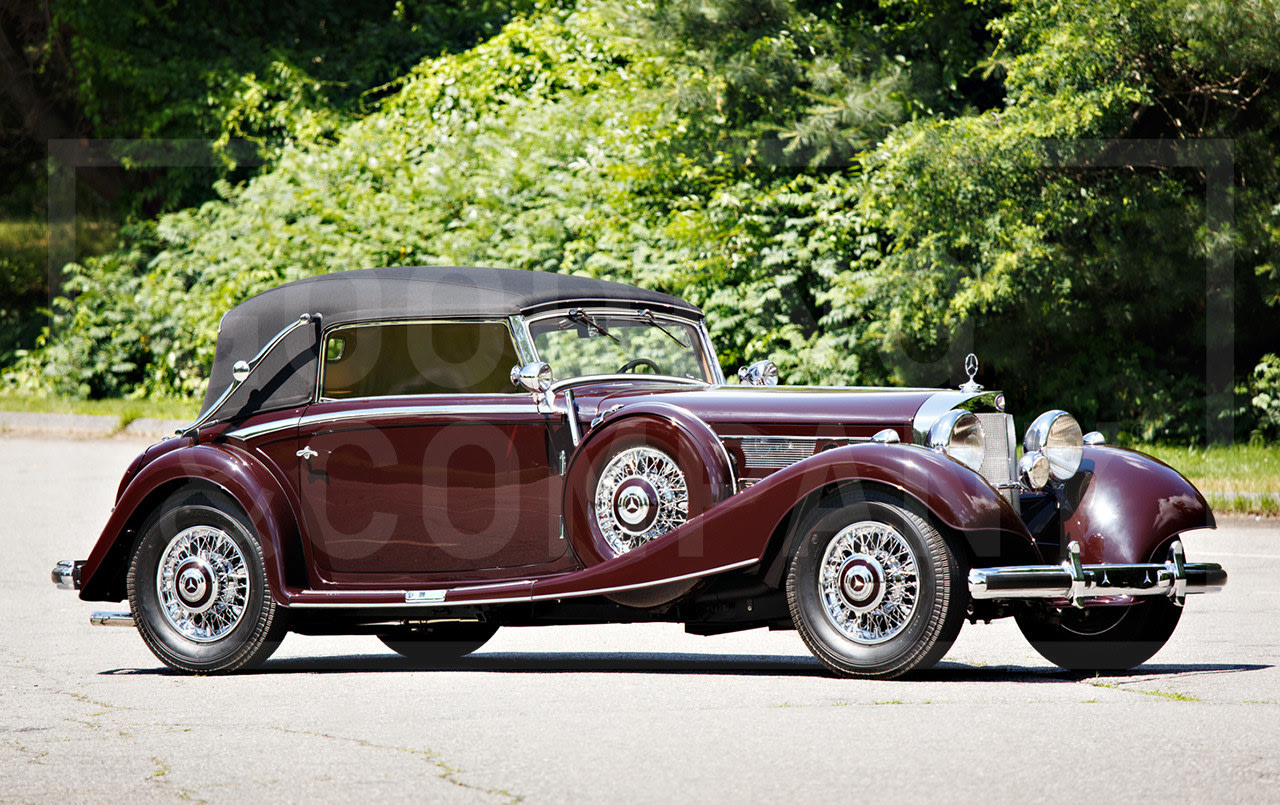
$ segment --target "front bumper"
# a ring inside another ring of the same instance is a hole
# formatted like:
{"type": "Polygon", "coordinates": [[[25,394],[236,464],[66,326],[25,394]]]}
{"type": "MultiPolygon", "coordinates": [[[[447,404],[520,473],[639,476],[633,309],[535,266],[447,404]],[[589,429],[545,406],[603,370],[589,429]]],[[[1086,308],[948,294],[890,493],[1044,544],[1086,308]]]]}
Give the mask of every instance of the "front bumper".
{"type": "Polygon", "coordinates": [[[76,590],[81,589],[81,575],[85,560],[61,560],[54,567],[51,576],[52,580],[59,589],[76,590]]]}
{"type": "Polygon", "coordinates": [[[1060,565],[1033,565],[972,569],[969,574],[968,585],[971,598],[977,600],[1041,599],[1058,600],[1080,608],[1095,600],[1128,597],[1166,596],[1181,607],[1187,594],[1220,592],[1227,582],[1227,573],[1216,563],[1185,563],[1182,543],[1176,539],[1171,546],[1169,562],[1161,564],[1082,564],[1079,544],[1073,541],[1068,546],[1069,558],[1060,565]]]}

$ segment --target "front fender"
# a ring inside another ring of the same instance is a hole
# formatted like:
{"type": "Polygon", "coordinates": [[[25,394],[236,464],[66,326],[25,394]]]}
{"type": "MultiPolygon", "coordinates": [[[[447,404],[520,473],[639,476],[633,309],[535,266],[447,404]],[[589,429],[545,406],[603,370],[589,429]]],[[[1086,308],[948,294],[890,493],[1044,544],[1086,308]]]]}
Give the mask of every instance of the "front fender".
{"type": "Polygon", "coordinates": [[[961,533],[977,559],[992,564],[1042,561],[1029,532],[1013,508],[975,472],[940,454],[910,445],[857,444],[829,450],[788,467],[718,504],[675,529],[635,549],[575,573],[534,583],[535,598],[556,598],[635,588],[757,565],[777,555],[771,540],[794,511],[827,488],[852,482],[893,488],[920,503],[944,525],[961,533]]]}
{"type": "Polygon", "coordinates": [[[128,483],[83,568],[81,596],[82,600],[121,601],[126,597],[126,574],[135,531],[152,511],[177,489],[195,483],[218,488],[232,497],[242,507],[260,538],[267,573],[273,595],[279,603],[285,604],[286,560],[288,546],[298,544],[298,521],[289,497],[275,476],[247,452],[228,444],[203,444],[166,453],[144,467],[128,483]]]}
{"type": "Polygon", "coordinates": [[[1142,563],[1156,560],[1155,552],[1172,537],[1186,530],[1217,526],[1212,513],[1202,494],[1177,471],[1154,458],[1135,451],[1108,446],[1085,446],[1077,482],[1067,487],[1067,504],[1074,509],[1063,517],[1065,540],[1079,542],[1083,563],[1142,563]]]}

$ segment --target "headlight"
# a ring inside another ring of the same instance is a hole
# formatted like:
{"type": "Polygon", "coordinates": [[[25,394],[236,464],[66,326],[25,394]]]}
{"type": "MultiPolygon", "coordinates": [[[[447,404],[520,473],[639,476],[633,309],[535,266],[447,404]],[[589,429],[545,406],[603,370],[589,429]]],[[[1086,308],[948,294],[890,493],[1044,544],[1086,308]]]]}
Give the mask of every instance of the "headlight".
{"type": "Polygon", "coordinates": [[[1051,471],[1049,461],[1042,452],[1032,452],[1023,454],[1018,463],[1020,480],[1024,488],[1030,491],[1040,490],[1048,483],[1051,471]]]}
{"type": "Polygon", "coordinates": [[[929,431],[928,446],[933,449],[941,451],[976,471],[981,467],[985,451],[985,439],[981,424],[974,414],[965,411],[951,410],[934,422],[929,431]]]}
{"type": "Polygon", "coordinates": [[[1051,475],[1058,480],[1067,480],[1077,473],[1081,462],[1083,447],[1082,431],[1076,420],[1063,410],[1047,411],[1038,417],[1027,430],[1024,440],[1024,455],[1041,452],[1049,462],[1051,475]]]}

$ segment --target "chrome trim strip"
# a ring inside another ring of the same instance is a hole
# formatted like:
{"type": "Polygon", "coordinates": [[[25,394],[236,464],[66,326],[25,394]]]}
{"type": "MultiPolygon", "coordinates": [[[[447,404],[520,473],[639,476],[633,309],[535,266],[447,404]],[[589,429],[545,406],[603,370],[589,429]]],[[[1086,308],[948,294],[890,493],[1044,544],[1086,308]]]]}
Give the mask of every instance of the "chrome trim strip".
{"type": "Polygon", "coordinates": [[[283,419],[235,429],[226,433],[225,437],[247,440],[255,437],[289,429],[296,428],[301,418],[300,415],[283,419]]]}
{"type": "Polygon", "coordinates": [[[656,581],[611,587],[557,594],[536,595],[531,599],[535,601],[546,600],[557,600],[565,598],[584,597],[640,589],[688,580],[744,568],[758,563],[760,559],[750,559],[707,570],[666,578],[656,581]]]}
{"type": "Polygon", "coordinates": [[[465,414],[525,416],[535,412],[522,397],[518,404],[508,405],[491,404],[453,405],[382,406],[319,414],[311,414],[300,417],[298,423],[300,427],[331,421],[335,422],[375,417],[394,418],[413,416],[444,416],[465,414]]]}
{"type": "MultiPolygon", "coordinates": [[[[525,416],[531,413],[538,413],[522,398],[511,404],[497,404],[479,403],[471,405],[443,405],[376,406],[329,413],[310,414],[291,419],[251,426],[228,432],[227,437],[246,439],[294,427],[301,427],[327,422],[337,422],[377,417],[384,418],[394,418],[418,416],[446,416],[468,414],[500,416],[525,416]]],[[[402,399],[393,397],[361,398],[359,399],[380,400],[402,399]]],[[[485,395],[487,397],[507,397],[512,395],[494,395],[485,395]]]]}
{"type": "MultiPolygon", "coordinates": [[[[642,583],[553,594],[535,595],[528,593],[510,596],[468,600],[425,601],[377,603],[316,602],[290,604],[290,608],[305,609],[340,608],[361,609],[385,609],[389,608],[465,606],[510,603],[522,603],[599,595],[658,586],[744,568],[758,563],[759,559],[751,559],[689,574],[642,583]]],[[[438,592],[434,591],[337,591],[325,594],[333,596],[394,595],[405,597],[411,592],[438,592]]],[[[446,594],[458,593],[495,586],[506,586],[505,583],[478,587],[465,587],[446,590],[446,594]]],[[[522,582],[509,582],[513,586],[522,582]]],[[[537,582],[523,582],[531,585],[537,582]]]]}
{"type": "Polygon", "coordinates": [[[700,387],[711,387],[706,381],[685,377],[651,374],[627,374],[588,375],[579,376],[553,382],[548,390],[553,394],[566,388],[585,384],[601,382],[629,382],[634,383],[637,379],[649,381],[660,381],[700,387]]]}
{"type": "Polygon", "coordinates": [[[136,625],[133,617],[130,612],[94,612],[90,617],[90,624],[96,626],[134,627],[136,625]]]}
{"type": "Polygon", "coordinates": [[[508,324],[522,365],[538,361],[537,354],[523,316],[513,315],[508,318],[508,324]]]}

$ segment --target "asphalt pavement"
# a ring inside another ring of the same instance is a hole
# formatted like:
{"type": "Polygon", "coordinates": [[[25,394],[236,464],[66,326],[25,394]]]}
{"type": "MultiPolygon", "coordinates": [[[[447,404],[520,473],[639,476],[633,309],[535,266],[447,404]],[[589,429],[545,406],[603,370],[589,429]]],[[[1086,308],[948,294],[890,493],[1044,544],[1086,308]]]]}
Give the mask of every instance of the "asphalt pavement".
{"type": "Polygon", "coordinates": [[[1232,575],[1225,593],[1193,597],[1171,642],[1149,663],[1122,676],[1088,677],[1059,671],[1035,655],[1011,622],[965,627],[951,653],[932,671],[904,681],[850,681],[828,677],[793,632],[754,631],[714,637],[689,636],[672,624],[501,630],[485,648],[448,671],[421,671],[370,637],[290,637],[258,672],[222,677],[189,677],[170,673],[149,653],[133,629],[89,626],[94,605],[51,585],[48,572],[58,559],[86,557],[109,512],[120,475],[147,440],[0,436],[0,782],[0,802],[531,802],[1049,802],[1129,803],[1160,800],[1280,803],[1280,523],[1235,519],[1185,537],[1189,561],[1220,561],[1232,575]]]}

